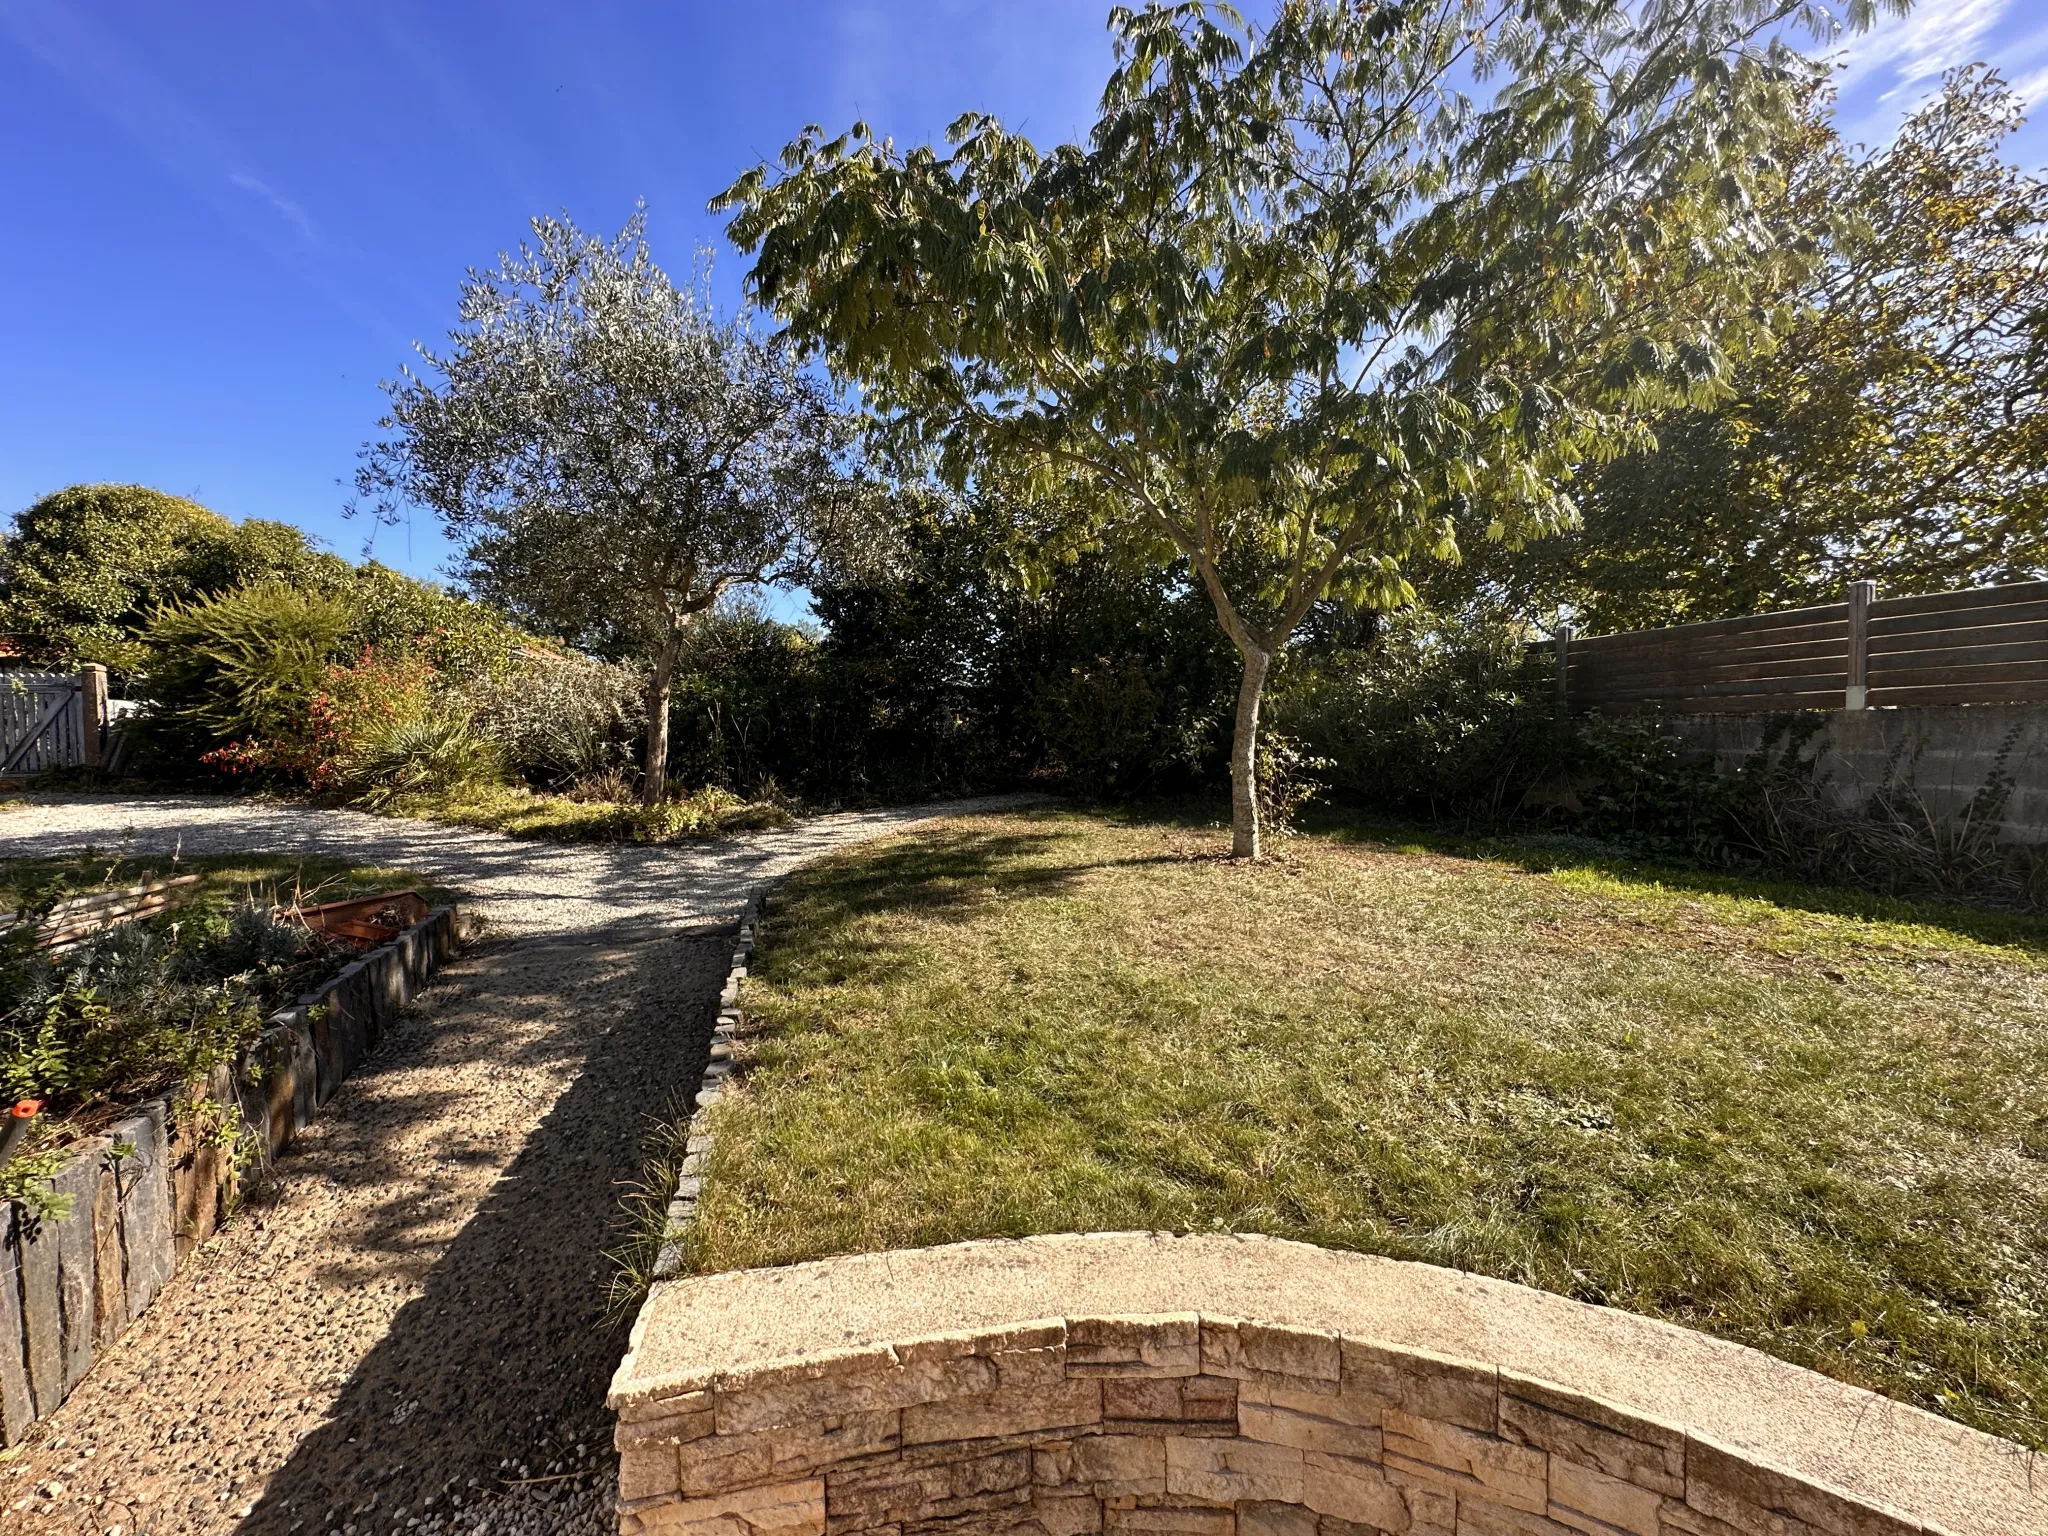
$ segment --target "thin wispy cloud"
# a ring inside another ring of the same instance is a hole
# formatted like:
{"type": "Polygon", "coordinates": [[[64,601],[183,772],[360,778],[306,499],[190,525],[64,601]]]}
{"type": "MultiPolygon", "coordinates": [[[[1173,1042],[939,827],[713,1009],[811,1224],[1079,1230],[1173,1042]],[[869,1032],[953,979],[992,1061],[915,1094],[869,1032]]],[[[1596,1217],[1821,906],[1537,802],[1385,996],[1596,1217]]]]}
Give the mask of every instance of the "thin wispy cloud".
{"type": "Polygon", "coordinates": [[[1876,100],[1889,104],[1927,92],[1946,71],[1985,57],[1984,44],[2010,6],[2012,0],[1927,0],[1902,17],[1885,19],[1841,50],[1841,86],[1846,93],[1867,84],[1883,86],[1876,100]]]}
{"type": "Polygon", "coordinates": [[[315,243],[315,233],[310,220],[300,205],[283,196],[261,179],[242,173],[234,173],[229,178],[231,184],[263,199],[298,232],[307,243],[315,243]]]}

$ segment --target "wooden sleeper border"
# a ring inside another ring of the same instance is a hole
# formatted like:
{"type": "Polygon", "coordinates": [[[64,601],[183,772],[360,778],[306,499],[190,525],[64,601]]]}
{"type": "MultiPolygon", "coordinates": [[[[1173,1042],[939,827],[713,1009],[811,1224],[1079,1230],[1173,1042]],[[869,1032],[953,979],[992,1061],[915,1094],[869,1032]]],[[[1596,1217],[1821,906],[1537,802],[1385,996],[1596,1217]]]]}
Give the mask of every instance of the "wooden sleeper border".
{"type": "Polygon", "coordinates": [[[105,1133],[84,1142],[52,1178],[53,1188],[74,1202],[66,1220],[31,1223],[12,1203],[0,1204],[0,1444],[12,1446],[70,1395],[98,1357],[125,1333],[197,1247],[215,1232],[238,1181],[234,1157],[207,1133],[205,1105],[232,1107],[236,1137],[249,1137],[265,1165],[287,1146],[367,1055],[431,975],[453,957],[472,929],[459,906],[437,907],[395,939],[357,959],[320,987],[278,1013],[233,1064],[223,1063],[183,1093],[142,1104],[105,1133]]]}

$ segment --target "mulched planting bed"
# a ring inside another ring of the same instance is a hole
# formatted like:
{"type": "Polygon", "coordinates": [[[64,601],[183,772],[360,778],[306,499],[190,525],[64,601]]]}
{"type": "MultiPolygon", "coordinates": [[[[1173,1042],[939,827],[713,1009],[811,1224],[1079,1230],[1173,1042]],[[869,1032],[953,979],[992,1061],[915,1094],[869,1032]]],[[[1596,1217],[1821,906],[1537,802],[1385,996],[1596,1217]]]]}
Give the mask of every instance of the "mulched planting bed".
{"type": "Polygon", "coordinates": [[[834,1253],[1058,1230],[1255,1230],[1478,1271],[1701,1328],[2039,1447],[2048,1446],[2048,928],[2033,920],[1505,849],[1487,858],[1336,836],[1299,837],[1261,867],[1232,866],[1216,829],[1048,812],[954,824],[820,863],[778,892],[748,984],[739,1084],[714,1111],[715,1148],[687,1257],[697,1271],[792,1262],[834,1253]]]}

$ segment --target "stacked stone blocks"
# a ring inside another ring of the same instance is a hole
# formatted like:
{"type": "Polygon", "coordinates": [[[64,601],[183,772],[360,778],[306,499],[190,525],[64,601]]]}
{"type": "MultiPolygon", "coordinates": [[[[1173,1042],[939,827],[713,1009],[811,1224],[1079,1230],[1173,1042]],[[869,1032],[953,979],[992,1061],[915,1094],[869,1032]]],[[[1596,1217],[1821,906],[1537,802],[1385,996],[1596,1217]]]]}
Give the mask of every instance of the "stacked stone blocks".
{"type": "Polygon", "coordinates": [[[1076,1317],[925,1338],[670,1383],[620,1403],[621,1528],[626,1536],[1403,1536],[1901,1536],[1934,1529],[1784,1473],[1670,1424],[1485,1364],[1308,1329],[1192,1314],[1076,1317]]]}

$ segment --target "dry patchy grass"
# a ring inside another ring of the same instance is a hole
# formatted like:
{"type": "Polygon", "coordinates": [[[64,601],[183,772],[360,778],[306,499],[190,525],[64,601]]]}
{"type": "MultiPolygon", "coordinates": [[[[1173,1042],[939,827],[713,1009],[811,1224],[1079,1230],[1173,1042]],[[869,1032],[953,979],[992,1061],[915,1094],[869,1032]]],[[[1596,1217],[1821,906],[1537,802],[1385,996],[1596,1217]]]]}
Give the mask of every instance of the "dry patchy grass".
{"type": "Polygon", "coordinates": [[[718,1111],[718,1139],[691,1256],[698,1270],[782,1263],[842,1252],[1048,1230],[1253,1230],[1473,1270],[1699,1327],[2042,1447],[2048,1440],[2048,952],[2038,924],[1814,892],[1556,860],[1470,857],[1318,836],[1255,869],[1223,861],[1215,831],[1048,812],[952,824],[836,857],[800,875],[780,899],[747,994],[749,1028],[741,1089],[718,1111]]]}

